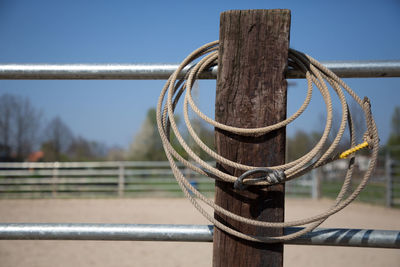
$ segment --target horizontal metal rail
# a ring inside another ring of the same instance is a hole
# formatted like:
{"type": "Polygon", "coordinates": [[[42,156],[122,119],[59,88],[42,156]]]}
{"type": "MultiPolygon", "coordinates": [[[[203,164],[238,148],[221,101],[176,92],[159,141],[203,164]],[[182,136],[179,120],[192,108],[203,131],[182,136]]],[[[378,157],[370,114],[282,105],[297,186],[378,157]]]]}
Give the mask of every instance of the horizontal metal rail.
{"type": "MultiPolygon", "coordinates": [[[[52,80],[59,79],[121,79],[144,80],[167,79],[177,68],[178,64],[0,64],[0,79],[25,80],[48,79],[52,80]]],[[[400,60],[383,61],[323,61],[322,64],[329,68],[340,77],[344,78],[377,77],[400,77],[400,60]]],[[[216,65],[203,73],[200,77],[202,79],[215,79],[218,71],[216,65]]],[[[303,74],[290,68],[287,73],[287,78],[304,78],[303,74]]],[[[179,77],[183,77],[188,68],[184,68],[179,77]]]]}
{"type": "MultiPolygon", "coordinates": [[[[0,239],[5,240],[85,240],[154,241],[174,241],[197,242],[212,242],[213,238],[213,226],[209,225],[169,225],[147,224],[47,224],[25,223],[2,223],[0,226],[0,239]]],[[[285,242],[285,244],[358,247],[389,248],[400,248],[400,231],[357,229],[318,228],[299,238],[285,242]]],[[[296,232],[304,228],[290,227],[284,229],[285,235],[296,232]]]]}

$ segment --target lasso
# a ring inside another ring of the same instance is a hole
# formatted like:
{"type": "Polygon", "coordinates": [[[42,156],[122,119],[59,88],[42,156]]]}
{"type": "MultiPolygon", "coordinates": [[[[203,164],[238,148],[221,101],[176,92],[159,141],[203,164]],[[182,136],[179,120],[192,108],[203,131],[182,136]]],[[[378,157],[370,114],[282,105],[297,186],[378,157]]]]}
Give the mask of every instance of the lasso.
{"type": "Polygon", "coordinates": [[[218,228],[237,237],[252,241],[272,243],[296,238],[316,228],[330,216],[345,207],[354,200],[365,186],[375,167],[377,160],[379,144],[377,129],[371,113],[370,104],[367,98],[361,99],[338,77],[334,73],[309,56],[292,49],[289,50],[289,66],[303,72],[307,80],[308,89],[305,101],[297,111],[287,119],[276,124],[258,128],[238,128],[219,123],[206,116],[198,109],[191,96],[192,86],[200,73],[217,64],[218,56],[218,41],[214,41],[199,48],[190,54],[180,65],[167,81],[160,95],[157,106],[157,124],[167,158],[176,179],[184,194],[201,213],[205,217],[218,228]],[[325,212],[305,219],[286,222],[265,222],[242,217],[222,208],[203,195],[189,183],[176,164],[175,159],[194,171],[214,179],[219,179],[230,183],[238,190],[244,190],[248,185],[259,186],[266,186],[285,182],[300,176],[316,168],[340,158],[345,158],[350,156],[349,164],[342,187],[333,206],[325,212]],[[306,109],[311,99],[314,84],[323,97],[327,112],[325,128],[318,143],[306,154],[296,160],[277,166],[248,166],[231,161],[221,156],[205,145],[195,132],[191,124],[188,113],[188,106],[202,119],[213,126],[236,134],[258,136],[275,130],[287,125],[298,117],[306,109]],[[239,178],[223,172],[211,166],[194,153],[185,141],[179,131],[174,116],[174,110],[183,93],[185,93],[183,106],[184,118],[188,131],[197,145],[217,161],[241,170],[246,171],[239,178]],[[227,226],[217,220],[202,207],[198,201],[199,200],[212,207],[215,211],[240,222],[261,227],[277,228],[304,225],[308,225],[298,232],[281,236],[257,236],[245,234],[227,226]],[[357,188],[346,197],[354,168],[354,152],[367,146],[371,149],[371,157],[369,166],[357,188]],[[367,129],[364,135],[364,142],[356,147],[355,132],[343,89],[360,105],[363,110],[367,129]],[[331,96],[328,88],[327,83],[332,87],[340,100],[342,111],[341,123],[335,138],[329,144],[328,137],[331,130],[333,117],[331,96]],[[351,148],[340,155],[335,155],[334,152],[343,136],[347,124],[349,128],[351,148]],[[184,159],[170,143],[170,132],[171,128],[179,143],[189,156],[191,161],[184,159]],[[178,76],[185,67],[190,67],[184,78],[179,81],[178,76]],[[265,173],[263,177],[251,179],[251,175],[258,172],[265,173]],[[198,64],[192,63],[199,58],[198,64]]]}

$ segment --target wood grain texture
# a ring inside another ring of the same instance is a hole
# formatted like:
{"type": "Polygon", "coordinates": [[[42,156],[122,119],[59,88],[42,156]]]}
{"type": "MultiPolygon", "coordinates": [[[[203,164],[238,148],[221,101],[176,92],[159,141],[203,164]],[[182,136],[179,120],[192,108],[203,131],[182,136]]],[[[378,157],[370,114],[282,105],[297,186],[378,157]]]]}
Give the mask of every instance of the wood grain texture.
{"type": "MultiPolygon", "coordinates": [[[[290,10],[234,10],[222,13],[220,23],[220,38],[217,86],[215,113],[216,120],[228,125],[246,128],[259,127],[274,124],[286,118],[287,85],[285,78],[285,73],[287,66],[290,25],[290,10]]],[[[234,190],[232,184],[217,181],[215,200],[217,204],[235,213],[245,217],[266,221],[284,221],[284,185],[277,185],[266,188],[259,188],[251,187],[243,191],[234,190]]],[[[284,163],[285,155],[285,129],[278,130],[258,137],[246,137],[216,129],[215,138],[218,153],[227,158],[240,163],[256,166],[270,166],[284,163]]],[[[214,234],[213,257],[213,266],[283,266],[283,244],[261,244],[240,240],[216,229],[214,234]]],[[[279,235],[283,234],[283,229],[267,229],[244,225],[219,214],[215,212],[215,218],[227,225],[246,233],[256,235],[279,235]]],[[[218,163],[217,167],[223,171],[238,176],[244,172],[218,163]]]]}

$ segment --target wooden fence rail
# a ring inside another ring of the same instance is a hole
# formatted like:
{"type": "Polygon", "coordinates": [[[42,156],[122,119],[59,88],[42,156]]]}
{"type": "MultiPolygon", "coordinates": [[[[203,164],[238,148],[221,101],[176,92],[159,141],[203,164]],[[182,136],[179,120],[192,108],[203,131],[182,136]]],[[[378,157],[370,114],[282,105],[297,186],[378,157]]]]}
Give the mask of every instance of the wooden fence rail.
{"type": "MultiPolygon", "coordinates": [[[[55,162],[33,163],[24,162],[0,163],[0,198],[39,198],[62,197],[129,197],[150,195],[171,196],[182,196],[181,190],[175,180],[167,162],[55,162]]],[[[311,196],[312,186],[312,177],[306,177],[289,183],[286,189],[289,195],[311,196]]],[[[185,169],[186,175],[191,178],[192,182],[201,191],[212,196],[214,192],[214,181],[185,169]]]]}
{"type": "MultiPolygon", "coordinates": [[[[124,162],[46,162],[40,163],[18,162],[10,163],[0,162],[0,198],[40,198],[63,197],[113,197],[158,196],[182,196],[181,191],[175,180],[167,162],[122,161],[124,162]]],[[[389,206],[398,206],[400,202],[400,164],[389,157],[382,159],[383,164],[377,171],[370,183],[360,196],[359,200],[371,203],[389,206]]],[[[293,180],[287,183],[285,190],[288,197],[310,197],[314,198],[327,197],[333,197],[337,194],[343,174],[338,170],[314,171],[298,180],[293,180]]],[[[196,185],[198,189],[211,196],[214,192],[214,181],[208,178],[202,177],[185,169],[186,175],[192,179],[192,183],[196,185]]]]}

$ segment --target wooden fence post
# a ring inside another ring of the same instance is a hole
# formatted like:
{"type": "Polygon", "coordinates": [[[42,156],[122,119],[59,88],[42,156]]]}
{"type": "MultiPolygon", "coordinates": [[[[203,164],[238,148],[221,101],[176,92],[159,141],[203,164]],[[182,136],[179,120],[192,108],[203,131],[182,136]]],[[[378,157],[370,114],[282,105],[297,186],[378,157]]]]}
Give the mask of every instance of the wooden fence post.
{"type": "Polygon", "coordinates": [[[118,195],[119,197],[123,197],[124,196],[125,184],[125,170],[124,166],[122,162],[120,162],[118,166],[119,166],[118,171],[118,195]]]}
{"type": "Polygon", "coordinates": [[[59,162],[54,162],[53,165],[53,169],[52,174],[53,172],[52,179],[52,197],[57,197],[57,193],[59,181],[59,166],[60,166],[59,162]]]}
{"type": "Polygon", "coordinates": [[[388,207],[392,207],[393,205],[393,189],[392,162],[390,155],[390,151],[387,151],[385,157],[385,166],[386,186],[386,206],[388,207]]]}
{"type": "Polygon", "coordinates": [[[309,173],[311,173],[312,189],[312,194],[311,192],[312,199],[320,199],[322,196],[321,191],[321,187],[322,171],[321,169],[314,169],[309,173]]]}
{"type": "MultiPolygon", "coordinates": [[[[245,128],[259,127],[274,124],[286,118],[287,86],[285,78],[285,72],[287,68],[290,25],[290,10],[234,10],[221,13],[220,30],[220,38],[217,86],[215,113],[216,120],[225,124],[245,128]]],[[[215,200],[217,204],[235,213],[245,217],[266,221],[280,222],[284,220],[284,185],[280,184],[264,188],[251,187],[243,191],[234,190],[232,184],[217,181],[215,200]]],[[[218,153],[227,158],[240,163],[256,166],[270,166],[284,163],[285,157],[285,128],[257,137],[246,137],[216,129],[215,138],[218,153]]],[[[283,244],[264,244],[244,241],[231,236],[215,228],[213,246],[213,266],[283,266],[283,244]]],[[[248,234],[265,235],[283,235],[283,228],[268,229],[244,225],[219,214],[215,213],[215,218],[232,227],[248,234]]],[[[217,163],[217,167],[223,171],[238,176],[242,171],[217,163]]]]}

